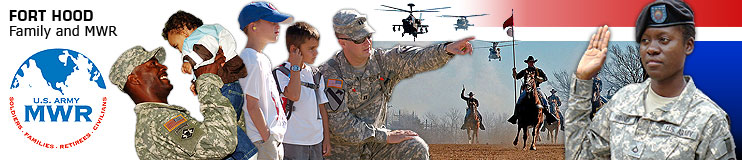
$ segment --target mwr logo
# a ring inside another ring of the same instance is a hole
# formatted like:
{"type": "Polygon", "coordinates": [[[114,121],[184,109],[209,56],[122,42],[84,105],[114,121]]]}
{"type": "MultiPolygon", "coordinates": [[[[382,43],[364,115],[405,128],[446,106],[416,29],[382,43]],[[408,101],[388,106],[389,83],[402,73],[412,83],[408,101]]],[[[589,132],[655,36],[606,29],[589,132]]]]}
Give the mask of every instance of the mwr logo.
{"type": "Polygon", "coordinates": [[[60,149],[69,148],[80,144],[89,139],[100,126],[105,114],[107,98],[105,94],[105,87],[104,77],[92,61],[82,54],[72,50],[62,49],[49,49],[37,53],[28,58],[19,68],[13,78],[10,88],[9,105],[10,115],[20,133],[31,142],[45,148],[54,149],[60,149]]]}

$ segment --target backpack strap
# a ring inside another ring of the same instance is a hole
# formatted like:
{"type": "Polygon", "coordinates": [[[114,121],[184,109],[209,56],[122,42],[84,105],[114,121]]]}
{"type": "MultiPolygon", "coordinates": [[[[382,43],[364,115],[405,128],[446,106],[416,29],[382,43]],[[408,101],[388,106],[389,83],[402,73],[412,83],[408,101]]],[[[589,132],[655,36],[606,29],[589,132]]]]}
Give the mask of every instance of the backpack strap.
{"type": "Polygon", "coordinates": [[[321,121],[321,117],[320,110],[319,106],[321,102],[321,95],[319,94],[323,94],[325,93],[321,90],[320,90],[322,79],[322,74],[318,69],[314,68],[312,68],[313,81],[316,87],[312,89],[316,90],[315,91],[315,96],[317,104],[317,119],[321,121]]]}
{"type": "MultiPolygon", "coordinates": [[[[275,83],[276,83],[276,86],[279,92],[279,94],[283,94],[283,90],[280,86],[277,76],[278,72],[275,71],[278,71],[285,75],[290,76],[290,71],[285,66],[286,63],[284,63],[278,66],[272,71],[275,83]]],[[[292,101],[286,98],[286,104],[284,104],[284,110],[287,117],[287,120],[290,119],[293,109],[294,111],[294,107],[293,105],[294,101],[292,101]]]]}

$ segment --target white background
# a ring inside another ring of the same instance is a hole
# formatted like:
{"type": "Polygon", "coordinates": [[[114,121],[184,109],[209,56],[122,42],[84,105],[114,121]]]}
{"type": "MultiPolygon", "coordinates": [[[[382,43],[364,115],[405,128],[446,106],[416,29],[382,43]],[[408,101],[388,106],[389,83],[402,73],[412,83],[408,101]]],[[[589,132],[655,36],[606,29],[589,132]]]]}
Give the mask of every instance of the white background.
{"type": "MultiPolygon", "coordinates": [[[[69,149],[46,149],[32,143],[15,128],[8,109],[8,89],[0,93],[3,104],[0,111],[0,135],[3,143],[0,147],[0,152],[9,159],[42,159],[51,158],[74,159],[137,159],[134,147],[134,134],[136,117],[133,111],[134,104],[127,95],[117,89],[108,79],[110,67],[122,52],[138,44],[149,50],[162,46],[166,48],[167,54],[166,66],[170,67],[168,73],[174,87],[169,98],[171,104],[183,106],[191,111],[191,115],[201,121],[203,116],[198,112],[198,102],[188,89],[190,76],[181,73],[179,55],[161,36],[161,31],[170,15],[179,10],[189,12],[203,20],[205,24],[219,23],[229,30],[235,38],[238,46],[244,46],[247,37],[239,30],[237,19],[240,9],[250,2],[246,1],[234,1],[224,2],[184,0],[180,1],[131,1],[3,1],[0,7],[0,36],[3,49],[0,77],[0,86],[9,85],[18,67],[29,57],[35,53],[46,49],[55,48],[72,49],[85,55],[93,61],[105,78],[109,105],[101,128],[84,143],[69,149]],[[58,37],[51,34],[47,40],[42,37],[23,37],[9,36],[9,29],[11,25],[22,27],[35,27],[40,24],[51,28],[80,26],[83,33],[85,25],[116,26],[117,37],[58,37]],[[94,14],[93,20],[89,22],[63,22],[51,21],[51,10],[93,10],[94,14]],[[44,21],[34,22],[10,21],[9,14],[10,9],[19,10],[47,10],[44,21]]],[[[336,11],[342,8],[354,8],[368,15],[369,24],[378,32],[374,35],[374,41],[412,41],[410,36],[400,37],[401,32],[391,32],[391,25],[401,23],[401,19],[406,17],[407,13],[378,11],[381,4],[407,9],[407,2],[389,1],[341,1],[283,1],[271,2],[279,11],[293,15],[296,21],[305,21],[319,29],[321,36],[318,58],[316,64],[321,64],[340,49],[332,30],[332,17],[336,11]]],[[[439,18],[434,16],[445,14],[469,15],[478,13],[471,13],[463,6],[468,2],[434,1],[412,1],[418,5],[414,9],[424,9],[448,6],[453,7],[440,13],[423,14],[424,23],[431,25],[429,34],[419,35],[417,41],[448,41],[474,35],[483,40],[510,40],[499,27],[473,27],[468,31],[453,31],[454,18],[439,18]]],[[[594,31],[596,27],[575,27],[573,28],[516,28],[516,38],[527,41],[585,41],[594,31]]],[[[739,28],[698,28],[698,40],[729,40],[742,36],[739,28]]],[[[264,51],[276,66],[287,58],[284,42],[284,31],[287,26],[283,25],[278,43],[268,45],[264,51]]],[[[612,40],[633,41],[633,27],[612,28],[613,36],[612,40]]],[[[508,10],[501,15],[489,15],[497,21],[503,21],[510,15],[508,10]]],[[[24,118],[21,111],[18,118],[24,118]]],[[[66,139],[77,139],[75,136],[66,139]]]]}

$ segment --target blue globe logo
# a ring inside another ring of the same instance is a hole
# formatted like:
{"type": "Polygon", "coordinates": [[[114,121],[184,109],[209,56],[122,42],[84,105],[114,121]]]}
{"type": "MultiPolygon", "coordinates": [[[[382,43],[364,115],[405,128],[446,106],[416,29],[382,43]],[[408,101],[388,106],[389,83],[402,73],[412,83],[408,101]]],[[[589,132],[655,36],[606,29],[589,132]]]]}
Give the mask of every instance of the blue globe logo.
{"type": "Polygon", "coordinates": [[[10,88],[12,90],[19,88],[34,88],[34,90],[41,89],[51,89],[63,95],[68,92],[69,88],[80,87],[71,85],[86,85],[83,87],[96,87],[102,89],[106,88],[103,76],[93,62],[84,55],[75,51],[66,49],[49,49],[37,53],[27,59],[17,71],[12,81],[10,88]],[[81,81],[80,78],[74,79],[71,77],[86,77],[86,81],[75,83],[70,81],[81,81]]]}
{"type": "Polygon", "coordinates": [[[9,108],[13,123],[20,132],[29,142],[45,148],[65,149],[80,145],[91,137],[101,127],[106,112],[107,102],[106,85],[102,74],[92,60],[81,53],[67,49],[48,49],[34,54],[22,63],[16,72],[10,85],[9,108]]]}

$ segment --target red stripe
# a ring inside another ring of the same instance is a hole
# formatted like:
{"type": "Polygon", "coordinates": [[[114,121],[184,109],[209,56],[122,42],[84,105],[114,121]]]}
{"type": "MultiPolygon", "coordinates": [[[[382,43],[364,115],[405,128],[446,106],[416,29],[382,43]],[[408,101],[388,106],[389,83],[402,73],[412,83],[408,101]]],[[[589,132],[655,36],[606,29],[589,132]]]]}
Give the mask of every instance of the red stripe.
{"type": "MultiPolygon", "coordinates": [[[[474,2],[470,2],[467,7],[471,9],[472,14],[488,13],[489,15],[482,18],[474,18],[470,19],[472,24],[479,26],[492,27],[499,27],[511,14],[511,9],[515,9],[514,22],[516,27],[594,27],[606,24],[613,27],[634,27],[638,14],[645,6],[654,1],[650,0],[631,0],[627,1],[619,0],[522,0],[515,1],[507,0],[499,0],[495,1],[485,0],[477,0],[474,2]]],[[[685,0],[694,11],[697,27],[738,27],[742,26],[740,7],[742,7],[742,1],[738,0],[685,0]]]]}

